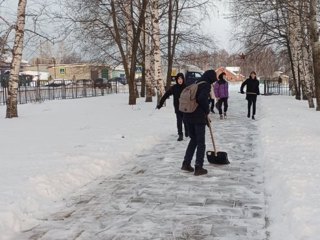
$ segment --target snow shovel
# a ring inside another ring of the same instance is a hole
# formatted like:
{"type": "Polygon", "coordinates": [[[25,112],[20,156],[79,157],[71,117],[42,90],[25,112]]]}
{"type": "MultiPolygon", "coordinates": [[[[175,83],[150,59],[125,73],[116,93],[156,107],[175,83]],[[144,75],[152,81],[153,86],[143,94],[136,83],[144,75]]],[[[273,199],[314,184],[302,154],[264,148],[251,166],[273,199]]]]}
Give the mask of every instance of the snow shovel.
{"type": "Polygon", "coordinates": [[[226,152],[217,152],[217,151],[213,135],[213,133],[210,120],[208,116],[208,125],[210,132],[211,138],[213,145],[214,151],[207,151],[206,154],[208,162],[212,164],[218,164],[222,165],[229,164],[228,156],[226,152]]]}

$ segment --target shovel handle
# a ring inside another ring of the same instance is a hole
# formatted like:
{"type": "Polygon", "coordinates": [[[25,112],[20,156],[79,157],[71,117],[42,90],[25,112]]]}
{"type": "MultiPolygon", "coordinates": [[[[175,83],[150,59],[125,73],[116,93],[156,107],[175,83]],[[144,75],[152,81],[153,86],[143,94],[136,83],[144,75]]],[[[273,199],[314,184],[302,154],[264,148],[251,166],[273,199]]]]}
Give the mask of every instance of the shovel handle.
{"type": "Polygon", "coordinates": [[[211,121],[209,117],[210,116],[207,116],[207,120],[209,129],[212,142],[215,156],[217,156],[216,146],[215,143],[214,139],[213,134],[211,123],[211,121]]]}

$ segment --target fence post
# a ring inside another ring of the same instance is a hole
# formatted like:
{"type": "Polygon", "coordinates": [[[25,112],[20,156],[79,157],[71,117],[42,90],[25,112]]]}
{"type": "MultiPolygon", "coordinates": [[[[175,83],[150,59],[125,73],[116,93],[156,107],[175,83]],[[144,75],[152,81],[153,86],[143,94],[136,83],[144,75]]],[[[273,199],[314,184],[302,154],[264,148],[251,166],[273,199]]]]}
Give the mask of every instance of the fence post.
{"type": "Polygon", "coordinates": [[[62,92],[62,99],[66,99],[66,89],[65,80],[63,80],[62,83],[62,90],[61,88],[62,92]]]}

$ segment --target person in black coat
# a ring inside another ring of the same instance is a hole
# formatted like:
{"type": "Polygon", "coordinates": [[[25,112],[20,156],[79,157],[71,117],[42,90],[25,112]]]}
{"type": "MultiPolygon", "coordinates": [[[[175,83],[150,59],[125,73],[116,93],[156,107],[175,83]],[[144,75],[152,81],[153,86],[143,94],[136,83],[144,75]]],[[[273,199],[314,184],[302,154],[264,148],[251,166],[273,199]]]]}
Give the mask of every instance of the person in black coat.
{"type": "Polygon", "coordinates": [[[187,125],[189,132],[190,140],[186,150],[183,163],[181,169],[186,171],[193,172],[194,170],[194,175],[200,175],[207,174],[207,170],[203,168],[204,159],[205,153],[205,128],[208,123],[209,105],[208,99],[210,94],[211,84],[217,80],[216,74],[214,70],[208,70],[203,74],[201,78],[198,82],[198,87],[196,95],[196,100],[198,105],[195,111],[191,113],[183,113],[184,120],[187,125]],[[196,150],[195,170],[191,165],[191,161],[196,150]]]}
{"type": "Polygon", "coordinates": [[[252,119],[255,119],[256,109],[256,105],[257,95],[260,95],[259,84],[259,82],[256,77],[256,72],[252,71],[250,74],[249,78],[244,81],[241,86],[240,91],[243,95],[244,93],[244,88],[246,85],[246,99],[248,102],[248,110],[247,117],[250,118],[251,107],[252,105],[252,119]]]}
{"type": "MultiPolygon", "coordinates": [[[[185,83],[185,79],[183,73],[178,73],[175,79],[176,79],[176,84],[170,87],[165,93],[162,97],[158,105],[157,104],[157,109],[160,109],[163,105],[165,101],[169,96],[173,95],[173,103],[176,116],[178,134],[179,136],[177,140],[182,142],[183,138],[183,132],[182,128],[183,122],[183,114],[179,109],[179,101],[180,95],[182,91],[186,86],[185,83]]],[[[185,134],[186,137],[188,137],[188,128],[187,130],[186,124],[184,124],[185,134]]]]}

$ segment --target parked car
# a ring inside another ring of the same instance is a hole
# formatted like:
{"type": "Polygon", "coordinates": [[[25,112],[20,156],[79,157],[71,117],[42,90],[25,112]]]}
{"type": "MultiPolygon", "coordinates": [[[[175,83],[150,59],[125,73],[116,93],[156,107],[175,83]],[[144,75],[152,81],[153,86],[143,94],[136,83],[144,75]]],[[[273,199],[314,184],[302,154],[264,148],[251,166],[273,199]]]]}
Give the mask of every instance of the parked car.
{"type": "Polygon", "coordinates": [[[201,79],[202,73],[194,71],[187,71],[185,75],[185,79],[186,83],[187,86],[192,84],[196,82],[201,79]]]}
{"type": "Polygon", "coordinates": [[[108,80],[109,83],[122,83],[120,84],[126,85],[127,83],[127,79],[123,77],[115,77],[108,80]]]}
{"type": "Polygon", "coordinates": [[[102,89],[111,88],[111,83],[109,83],[109,81],[105,78],[97,78],[97,79],[93,81],[93,86],[94,88],[98,88],[102,89]]]}
{"type": "Polygon", "coordinates": [[[63,85],[67,85],[66,84],[65,80],[61,79],[56,79],[48,81],[47,85],[46,83],[45,86],[52,87],[59,87],[63,85]]]}

